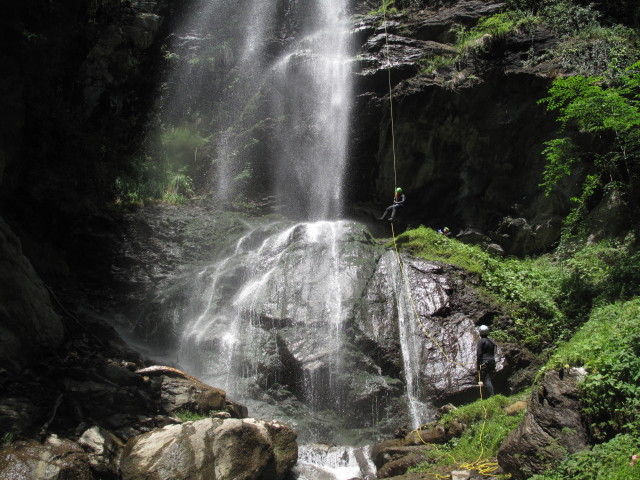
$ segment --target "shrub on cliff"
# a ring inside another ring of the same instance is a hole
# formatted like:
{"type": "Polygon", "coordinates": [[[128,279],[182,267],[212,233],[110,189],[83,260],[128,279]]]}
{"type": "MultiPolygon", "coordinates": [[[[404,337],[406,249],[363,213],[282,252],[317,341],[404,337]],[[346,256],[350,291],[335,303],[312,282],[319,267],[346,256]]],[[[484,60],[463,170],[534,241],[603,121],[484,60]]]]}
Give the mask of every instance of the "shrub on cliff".
{"type": "Polygon", "coordinates": [[[589,200],[597,193],[620,192],[631,207],[630,213],[638,215],[634,205],[640,196],[640,61],[618,73],[613,82],[607,82],[604,77],[585,77],[580,75],[555,80],[549,92],[549,96],[542,100],[549,110],[558,111],[562,131],[576,132],[547,142],[546,150],[547,164],[542,185],[549,194],[562,178],[579,168],[588,172],[583,183],[581,195],[572,199],[576,206],[567,219],[565,235],[584,232],[585,225],[581,222],[589,208],[589,200]],[[585,136],[595,139],[595,142],[585,140],[585,136]]]}
{"type": "Polygon", "coordinates": [[[634,454],[640,453],[640,440],[636,437],[629,435],[620,435],[608,442],[600,445],[596,445],[592,450],[586,450],[572,455],[551,471],[542,475],[535,475],[529,480],[563,480],[567,479],[578,480],[635,480],[640,479],[640,464],[631,461],[634,454]]]}
{"type": "Polygon", "coordinates": [[[628,433],[640,436],[640,419],[638,415],[640,407],[640,297],[629,301],[609,305],[594,310],[588,322],[583,325],[569,342],[561,347],[551,359],[546,368],[556,368],[566,364],[587,367],[588,374],[582,386],[584,411],[590,422],[594,437],[601,440],[610,438],[619,433],[628,433]]]}

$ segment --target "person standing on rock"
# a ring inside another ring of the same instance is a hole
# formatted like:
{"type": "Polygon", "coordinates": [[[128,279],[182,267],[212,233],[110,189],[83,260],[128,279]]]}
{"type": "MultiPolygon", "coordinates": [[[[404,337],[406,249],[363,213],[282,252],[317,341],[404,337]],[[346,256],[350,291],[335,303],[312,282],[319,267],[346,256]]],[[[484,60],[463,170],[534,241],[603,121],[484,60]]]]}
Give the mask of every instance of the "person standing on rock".
{"type": "Polygon", "coordinates": [[[395,217],[397,209],[398,208],[403,206],[405,202],[406,198],[402,191],[401,187],[397,187],[395,190],[394,200],[392,205],[387,208],[381,217],[378,218],[382,221],[391,210],[390,218],[389,216],[389,221],[393,221],[395,217]]]}
{"type": "Polygon", "coordinates": [[[494,390],[492,382],[492,375],[495,371],[495,344],[488,337],[489,327],[485,325],[481,325],[478,330],[481,337],[477,344],[477,371],[480,377],[479,386],[486,388],[486,398],[490,397],[494,395],[494,390]]]}

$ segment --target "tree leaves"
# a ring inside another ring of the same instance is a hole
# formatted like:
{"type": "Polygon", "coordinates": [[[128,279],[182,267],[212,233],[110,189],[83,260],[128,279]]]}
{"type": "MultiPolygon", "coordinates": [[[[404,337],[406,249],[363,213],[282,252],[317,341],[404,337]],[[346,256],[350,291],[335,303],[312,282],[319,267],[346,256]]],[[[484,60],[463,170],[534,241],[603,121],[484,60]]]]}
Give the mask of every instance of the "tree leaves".
{"type": "Polygon", "coordinates": [[[640,175],[638,157],[640,153],[640,135],[637,130],[640,125],[640,61],[613,76],[615,80],[609,83],[601,76],[586,76],[578,75],[555,80],[549,91],[549,96],[539,101],[551,111],[558,111],[562,132],[572,131],[570,135],[548,141],[543,152],[547,159],[541,185],[548,196],[562,178],[571,174],[579,163],[588,173],[581,195],[573,199],[577,204],[572,220],[579,220],[585,211],[586,202],[599,188],[618,190],[635,196],[637,192],[637,180],[640,175]],[[581,142],[579,147],[576,139],[579,134],[593,136],[598,142],[581,142]],[[591,150],[587,149],[584,144],[591,146],[591,150]]]}

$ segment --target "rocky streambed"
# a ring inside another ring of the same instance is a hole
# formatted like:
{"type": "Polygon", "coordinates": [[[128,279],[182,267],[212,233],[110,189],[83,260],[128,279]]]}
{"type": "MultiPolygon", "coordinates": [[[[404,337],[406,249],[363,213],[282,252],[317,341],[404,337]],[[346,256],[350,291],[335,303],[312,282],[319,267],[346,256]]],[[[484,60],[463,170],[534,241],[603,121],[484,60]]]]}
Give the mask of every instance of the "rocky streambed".
{"type": "Polygon", "coordinates": [[[135,479],[150,478],[229,479],[233,478],[284,479],[297,460],[296,432],[282,423],[247,418],[247,408],[226,398],[226,393],[171,368],[143,368],[139,357],[125,346],[114,331],[96,324],[73,340],[72,347],[63,358],[51,356],[47,361],[17,375],[3,369],[3,390],[8,393],[0,401],[0,421],[5,432],[16,432],[3,437],[4,448],[0,449],[0,477],[15,479],[135,479]],[[13,436],[32,440],[13,440],[13,436]]]}

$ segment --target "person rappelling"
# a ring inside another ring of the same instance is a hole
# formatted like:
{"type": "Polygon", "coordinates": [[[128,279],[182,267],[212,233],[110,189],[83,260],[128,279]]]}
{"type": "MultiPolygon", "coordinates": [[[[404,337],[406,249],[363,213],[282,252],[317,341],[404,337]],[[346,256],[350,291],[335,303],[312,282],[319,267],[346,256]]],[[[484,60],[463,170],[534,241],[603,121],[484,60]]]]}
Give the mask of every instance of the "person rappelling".
{"type": "Polygon", "coordinates": [[[402,188],[398,187],[395,190],[394,201],[393,199],[393,204],[386,208],[386,209],[381,217],[379,217],[379,220],[383,220],[390,211],[389,221],[393,221],[396,215],[397,209],[405,204],[406,197],[403,193],[402,188]]]}

